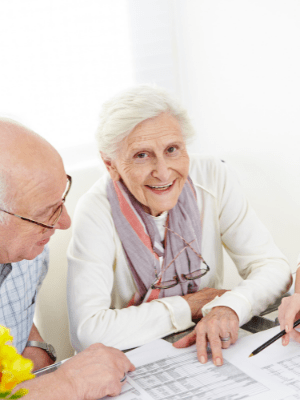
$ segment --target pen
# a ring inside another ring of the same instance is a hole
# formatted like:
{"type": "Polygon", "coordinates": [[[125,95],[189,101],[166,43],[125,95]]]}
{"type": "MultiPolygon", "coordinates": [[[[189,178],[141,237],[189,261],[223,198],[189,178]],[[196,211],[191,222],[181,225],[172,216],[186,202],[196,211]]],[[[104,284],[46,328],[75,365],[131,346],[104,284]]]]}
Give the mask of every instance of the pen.
{"type": "MultiPolygon", "coordinates": [[[[257,354],[273,343],[280,338],[286,334],[286,332],[287,331],[283,330],[273,337],[256,349],[248,356],[251,357],[257,354]]],[[[300,324],[300,319],[298,319],[298,320],[294,322],[293,327],[294,328],[300,324]]]]}

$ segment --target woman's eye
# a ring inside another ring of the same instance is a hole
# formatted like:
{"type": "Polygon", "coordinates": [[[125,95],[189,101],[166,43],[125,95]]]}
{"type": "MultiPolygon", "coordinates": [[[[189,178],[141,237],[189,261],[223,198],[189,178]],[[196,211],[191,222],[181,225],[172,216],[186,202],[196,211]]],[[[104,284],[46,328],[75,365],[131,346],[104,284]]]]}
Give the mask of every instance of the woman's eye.
{"type": "Polygon", "coordinates": [[[147,153],[141,152],[143,153],[138,153],[136,156],[136,158],[143,159],[147,157],[147,153]]]}
{"type": "Polygon", "coordinates": [[[173,153],[178,149],[174,146],[170,146],[172,147],[169,147],[167,151],[169,152],[167,153],[173,153]]]}

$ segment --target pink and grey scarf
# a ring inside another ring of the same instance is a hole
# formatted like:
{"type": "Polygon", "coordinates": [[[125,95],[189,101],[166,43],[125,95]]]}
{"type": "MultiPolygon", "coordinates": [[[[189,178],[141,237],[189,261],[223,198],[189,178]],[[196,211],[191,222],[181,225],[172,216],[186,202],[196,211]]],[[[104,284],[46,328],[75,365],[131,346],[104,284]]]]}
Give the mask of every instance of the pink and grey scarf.
{"type": "MultiPolygon", "coordinates": [[[[187,294],[198,290],[200,278],[192,281],[188,281],[182,278],[182,275],[201,269],[201,259],[189,248],[182,252],[170,266],[164,272],[164,266],[168,266],[171,262],[185,246],[184,241],[175,234],[166,229],[164,245],[161,241],[159,232],[152,217],[144,211],[141,205],[120,180],[116,182],[110,179],[107,186],[107,193],[112,211],[113,220],[121,241],[138,291],[131,303],[137,305],[144,301],[149,301],[155,298],[187,294]],[[157,290],[151,290],[151,285],[158,280],[163,282],[172,280],[176,274],[180,282],[172,288],[157,290]],[[159,257],[163,257],[163,264],[161,273],[159,257]],[[154,272],[158,270],[158,276],[154,272]]],[[[168,213],[168,227],[185,239],[188,243],[192,242],[192,246],[197,253],[201,254],[201,224],[200,215],[196,200],[196,193],[192,180],[188,177],[176,204],[168,213]]]]}

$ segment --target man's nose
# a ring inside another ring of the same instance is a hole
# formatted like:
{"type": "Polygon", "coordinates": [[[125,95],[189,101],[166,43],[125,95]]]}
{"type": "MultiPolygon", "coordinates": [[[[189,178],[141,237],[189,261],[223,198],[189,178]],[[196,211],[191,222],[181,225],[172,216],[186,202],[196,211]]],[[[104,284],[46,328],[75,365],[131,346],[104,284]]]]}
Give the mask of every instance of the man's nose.
{"type": "Polygon", "coordinates": [[[68,229],[71,225],[71,219],[69,215],[65,206],[64,204],[63,207],[62,213],[56,225],[55,224],[55,229],[59,229],[64,230],[68,229]]]}

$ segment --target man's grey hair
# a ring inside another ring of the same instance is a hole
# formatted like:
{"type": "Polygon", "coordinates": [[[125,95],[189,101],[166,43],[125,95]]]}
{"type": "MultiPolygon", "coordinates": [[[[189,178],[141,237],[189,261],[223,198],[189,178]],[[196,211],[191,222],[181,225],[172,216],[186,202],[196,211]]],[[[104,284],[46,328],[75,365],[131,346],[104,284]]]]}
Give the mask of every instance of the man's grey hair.
{"type": "Polygon", "coordinates": [[[102,111],[100,117],[100,122],[96,134],[96,138],[98,145],[98,149],[106,156],[112,159],[116,158],[120,146],[120,142],[127,137],[138,124],[150,118],[156,117],[162,113],[168,113],[177,119],[181,127],[182,133],[186,143],[188,143],[195,137],[195,132],[187,113],[178,101],[165,90],[157,86],[144,84],[129,89],[114,97],[103,105],[102,111]]]}

